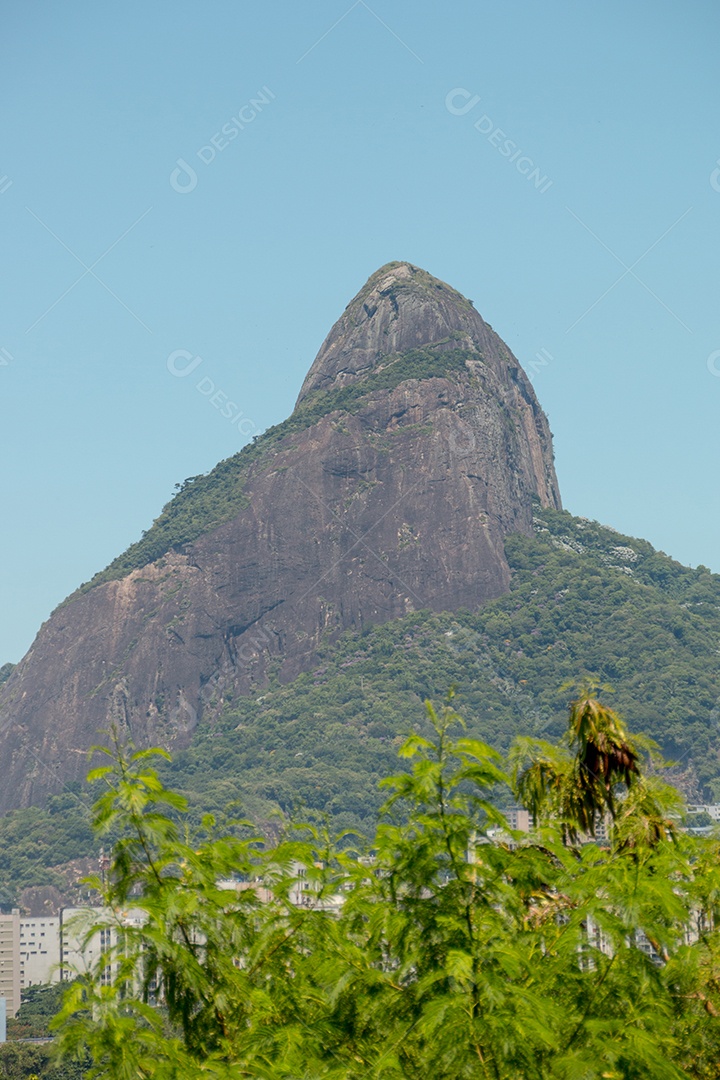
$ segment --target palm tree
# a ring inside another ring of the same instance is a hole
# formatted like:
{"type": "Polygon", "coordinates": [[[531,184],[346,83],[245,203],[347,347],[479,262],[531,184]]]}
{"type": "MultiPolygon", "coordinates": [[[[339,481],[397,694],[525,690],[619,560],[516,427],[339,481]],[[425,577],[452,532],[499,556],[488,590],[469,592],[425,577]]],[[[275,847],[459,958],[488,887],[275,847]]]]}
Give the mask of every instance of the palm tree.
{"type": "Polygon", "coordinates": [[[587,689],[570,707],[566,745],[560,747],[532,738],[516,739],[511,752],[514,788],[517,796],[538,821],[547,816],[553,816],[561,822],[565,839],[573,844],[581,833],[595,837],[597,825],[608,813],[614,822],[618,813],[617,790],[621,783],[629,793],[642,781],[637,744],[630,737],[619,715],[599,702],[587,689]]]}

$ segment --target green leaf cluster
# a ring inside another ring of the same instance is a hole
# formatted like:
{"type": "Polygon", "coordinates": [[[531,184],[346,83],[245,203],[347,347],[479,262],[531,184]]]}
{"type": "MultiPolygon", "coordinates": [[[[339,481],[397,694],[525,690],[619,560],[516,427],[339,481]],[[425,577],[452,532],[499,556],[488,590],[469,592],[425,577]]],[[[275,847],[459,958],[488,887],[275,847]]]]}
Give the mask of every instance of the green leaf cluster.
{"type": "Polygon", "coordinates": [[[35,1039],[50,1038],[49,1022],[59,1012],[65,988],[60,982],[46,985],[35,985],[25,988],[22,993],[22,1003],[15,1017],[8,1020],[8,1038],[13,1039],[35,1039]]]}
{"type": "MultiPolygon", "coordinates": [[[[489,745],[469,737],[451,704],[436,712],[428,703],[424,729],[405,740],[400,753],[410,769],[383,781],[386,799],[371,843],[348,848],[346,839],[311,826],[295,826],[270,846],[243,823],[222,830],[208,817],[194,830],[177,820],[183,801],[163,785],[148,753],[121,755],[98,774],[108,787],[96,806],[96,826],[119,834],[107,883],[92,882],[103,893],[106,911],[87,928],[88,938],[105,928],[117,931],[93,970],[75,982],[54,1025],[64,1061],[93,1059],[89,1077],[165,1080],[204,1078],[443,1080],[477,1077],[499,1080],[621,1079],[703,1080],[716,1075],[720,1043],[720,876],[719,843],[645,830],[646,802],[621,799],[621,765],[606,775],[615,797],[615,818],[633,817],[633,845],[621,829],[606,843],[571,844],[566,829],[550,815],[529,837],[511,833],[489,795],[498,784],[509,785],[503,760],[489,745]]],[[[586,739],[569,737],[577,762],[613,732],[624,738],[620,720],[607,710],[586,739]]],[[[653,813],[665,813],[664,793],[655,787],[653,813]]],[[[639,766],[630,792],[646,785],[639,766]]],[[[574,772],[581,786],[591,782],[580,767],[574,772]]]]}

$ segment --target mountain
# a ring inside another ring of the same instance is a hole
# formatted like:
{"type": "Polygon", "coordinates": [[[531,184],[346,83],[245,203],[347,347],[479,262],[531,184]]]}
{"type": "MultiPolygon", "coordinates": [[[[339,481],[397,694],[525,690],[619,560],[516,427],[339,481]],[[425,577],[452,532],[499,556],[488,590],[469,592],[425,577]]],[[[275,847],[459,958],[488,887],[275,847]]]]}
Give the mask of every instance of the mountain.
{"type": "Polygon", "coordinates": [[[422,609],[437,613],[476,608],[508,592],[511,576],[503,541],[512,534],[532,535],[533,506],[560,509],[549,427],[520,363],[462,295],[418,267],[399,261],[377,270],[334,326],[308,372],[292,416],[204,476],[189,479],[140,541],[64,602],[42,628],[28,653],[0,687],[0,811],[37,803],[85,773],[85,751],[112,724],[139,744],[187,745],[199,722],[219,717],[229,702],[257,693],[274,681],[284,685],[318,665],[318,652],[346,632],[361,632],[422,609]]]}
{"type": "MultiPolygon", "coordinates": [[[[222,818],[238,800],[243,812],[271,832],[279,814],[320,810],[330,815],[332,827],[372,830],[375,811],[384,797],[377,780],[403,767],[395,754],[405,732],[424,725],[423,697],[439,703],[452,685],[456,688],[455,704],[467,723],[468,733],[504,751],[517,733],[556,738],[565,729],[570,689],[562,685],[589,672],[615,689],[603,699],[624,715],[632,729],[652,734],[676,763],[668,775],[691,801],[720,801],[720,577],[703,568],[688,569],[641,541],[579,517],[535,504],[533,535],[512,534],[504,542],[510,573],[510,591],[473,610],[435,613],[424,609],[361,631],[348,631],[320,647],[315,667],[282,684],[273,670],[262,693],[237,696],[218,717],[211,714],[199,724],[188,747],[176,750],[164,778],[188,797],[196,821],[208,810],[222,818]]],[[[54,890],[69,903],[77,901],[77,861],[99,851],[90,831],[88,809],[93,796],[77,783],[48,798],[44,806],[15,810],[0,817],[0,904],[32,906],[38,888],[54,890]]]]}

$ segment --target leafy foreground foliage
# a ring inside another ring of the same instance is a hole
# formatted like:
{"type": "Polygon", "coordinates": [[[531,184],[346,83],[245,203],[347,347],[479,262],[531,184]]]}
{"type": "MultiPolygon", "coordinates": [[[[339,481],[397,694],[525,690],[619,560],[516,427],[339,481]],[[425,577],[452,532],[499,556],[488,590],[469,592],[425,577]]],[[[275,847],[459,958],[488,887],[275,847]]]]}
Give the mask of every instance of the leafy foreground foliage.
{"type": "Polygon", "coordinates": [[[198,831],[182,827],[184,799],[164,787],[152,765],[153,751],[136,752],[95,772],[108,786],[95,808],[96,827],[119,834],[104,895],[109,914],[86,931],[116,928],[115,944],[100,956],[96,970],[76,981],[56,1022],[61,1051],[69,1061],[90,1051],[94,1064],[89,1076],[120,1080],[216,1077],[453,1080],[468,1076],[505,1080],[716,1077],[720,1045],[719,935],[720,871],[718,844],[675,835],[666,816],[669,792],[641,772],[639,747],[613,713],[592,701],[576,703],[569,736],[559,746],[540,742],[516,748],[517,789],[553,755],[547,790],[575,790],[558,820],[552,795],[538,798],[539,828],[529,838],[491,830],[504,822],[487,793],[508,783],[499,754],[467,736],[449,704],[438,716],[428,705],[429,738],[413,734],[400,749],[411,770],[383,781],[387,798],[372,844],[360,854],[317,828],[296,829],[269,849],[246,825],[220,832],[209,817],[198,831]],[[610,843],[574,845],[568,839],[579,830],[578,804],[593,828],[606,810],[617,819],[610,843]],[[584,765],[605,753],[605,770],[593,776],[584,765]],[[142,925],[126,924],[129,907],[142,913],[142,925]],[[306,885],[299,905],[290,895],[299,880],[306,885]],[[165,1010],[150,1005],[159,983],[165,1010]],[[618,798],[623,778],[628,784],[626,799],[618,798]],[[232,877],[234,889],[218,887],[232,877]]]}
{"type": "MultiPolygon", "coordinates": [[[[220,718],[201,724],[190,746],[163,769],[164,780],[187,796],[195,821],[207,810],[219,814],[237,800],[258,823],[292,813],[297,804],[329,813],[336,827],[371,831],[380,803],[378,781],[393,770],[398,747],[416,720],[425,698],[440,698],[452,684],[470,734],[505,752],[516,735],[561,735],[568,701],[560,686],[583,670],[616,687],[613,705],[656,739],[667,757],[681,763],[672,775],[690,801],[720,801],[720,578],[703,568],[690,569],[655,551],[650,544],[563,512],[537,511],[536,535],[508,537],[505,550],[512,570],[511,592],[473,612],[444,613],[418,612],[327,645],[316,669],[283,686],[276,681],[253,697],[237,698],[220,718]]],[[[93,851],[85,793],[80,803],[62,795],[62,813],[52,799],[47,809],[19,810],[0,818],[0,903],[17,902],[22,887],[48,883],[47,868],[93,851]]]]}

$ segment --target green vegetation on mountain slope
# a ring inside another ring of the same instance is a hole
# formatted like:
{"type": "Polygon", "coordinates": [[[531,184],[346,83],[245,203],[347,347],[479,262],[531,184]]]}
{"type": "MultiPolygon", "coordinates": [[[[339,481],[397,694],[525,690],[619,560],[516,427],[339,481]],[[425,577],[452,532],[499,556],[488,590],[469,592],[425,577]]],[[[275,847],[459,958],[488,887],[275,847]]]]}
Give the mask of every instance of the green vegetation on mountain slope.
{"type": "Polygon", "coordinates": [[[53,886],[62,890],[66,883],[62,875],[51,868],[87,855],[96,850],[94,842],[89,809],[91,801],[77,782],[58,795],[50,797],[44,808],[34,807],[12,811],[0,818],[0,907],[7,909],[18,903],[21,890],[29,886],[53,886]]]}
{"type": "Polygon", "coordinates": [[[213,530],[236,515],[248,504],[244,486],[250,466],[261,458],[271,454],[286,437],[301,432],[335,411],[355,412],[378,390],[389,390],[408,380],[441,377],[466,370],[466,359],[481,360],[481,354],[457,349],[427,347],[388,357],[387,361],[347,387],[325,392],[317,392],[307,399],[283,422],[270,428],[232,457],[221,462],[206,475],[188,478],[142,538],[77,591],[82,592],[109,581],[118,579],[213,530]]]}
{"type": "MultiPolygon", "coordinates": [[[[720,578],[701,567],[693,571],[654,551],[651,545],[563,512],[538,511],[536,536],[507,538],[506,551],[513,571],[510,593],[475,612],[434,614],[422,611],[327,646],[317,668],[282,687],[275,681],[258,697],[236,699],[218,723],[200,726],[190,748],[177,754],[171,768],[173,785],[184,790],[197,814],[204,808],[222,812],[237,799],[254,818],[264,820],[299,805],[328,812],[339,825],[367,827],[380,803],[377,781],[390,770],[402,735],[416,722],[421,699],[442,697],[452,684],[471,733],[504,750],[516,733],[555,735],[562,730],[569,692],[561,686],[589,672],[615,688],[611,705],[660,742],[666,754],[679,763],[673,775],[690,798],[720,799],[720,578]]],[[[49,808],[14,811],[0,819],[0,896],[6,901],[24,885],[47,883],[44,868],[88,853],[91,843],[86,811],[67,794],[50,801],[49,808]]]]}
{"type": "Polygon", "coordinates": [[[441,696],[452,684],[472,734],[503,750],[517,732],[557,734],[561,730],[569,693],[562,686],[588,673],[616,688],[612,704],[660,742],[666,754],[679,763],[675,773],[690,796],[720,794],[718,707],[720,700],[720,578],[703,568],[691,570],[654,551],[652,546],[561,512],[541,511],[535,537],[511,536],[505,545],[513,573],[510,593],[475,612],[436,614],[421,612],[370,630],[365,636],[349,634],[327,649],[318,667],[286,686],[274,685],[258,698],[237,699],[219,724],[200,727],[190,749],[175,756],[173,782],[182,786],[193,802],[221,808],[237,797],[256,815],[277,806],[287,813],[297,801],[327,811],[347,826],[372,817],[379,803],[376,781],[389,767],[402,734],[408,730],[423,698],[441,696]]]}

